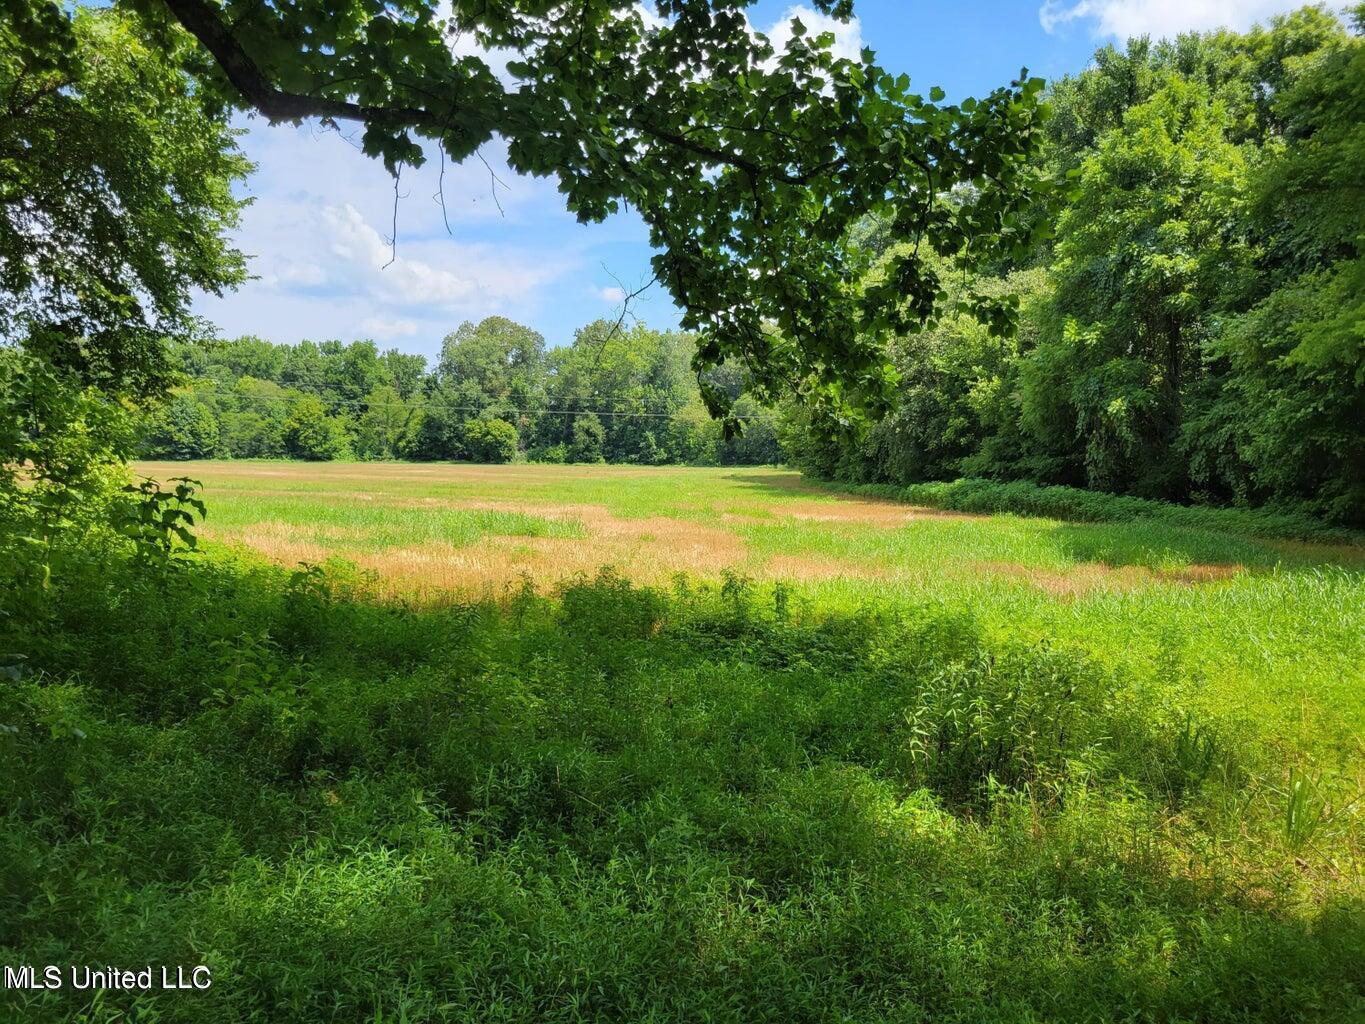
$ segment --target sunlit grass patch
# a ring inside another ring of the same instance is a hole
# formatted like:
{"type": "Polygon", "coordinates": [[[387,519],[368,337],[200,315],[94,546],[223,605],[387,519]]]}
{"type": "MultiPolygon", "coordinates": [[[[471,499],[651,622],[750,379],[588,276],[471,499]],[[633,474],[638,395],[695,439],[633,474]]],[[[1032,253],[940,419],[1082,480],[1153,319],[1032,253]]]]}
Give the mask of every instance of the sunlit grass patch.
{"type": "Polygon", "coordinates": [[[359,502],[314,501],[289,498],[265,504],[256,501],[225,505],[223,516],[214,516],[205,526],[206,535],[229,538],[261,532],[287,534],[293,539],[334,545],[337,551],[367,550],[435,543],[461,548],[486,536],[549,537],[581,539],[587,536],[581,524],[571,519],[552,519],[514,511],[438,508],[421,510],[421,515],[383,501],[359,502]]]}

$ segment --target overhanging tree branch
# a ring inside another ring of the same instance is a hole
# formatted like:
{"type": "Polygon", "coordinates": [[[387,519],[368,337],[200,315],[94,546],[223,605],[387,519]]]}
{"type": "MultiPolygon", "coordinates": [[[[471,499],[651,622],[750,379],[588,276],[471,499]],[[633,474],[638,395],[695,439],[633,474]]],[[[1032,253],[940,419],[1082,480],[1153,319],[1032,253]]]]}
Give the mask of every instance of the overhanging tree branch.
{"type": "MultiPolygon", "coordinates": [[[[454,127],[451,114],[440,115],[422,106],[365,104],[330,97],[291,92],[278,88],[245,49],[217,7],[208,0],[162,0],[176,19],[210,52],[228,80],[248,104],[272,121],[291,121],[314,117],[330,120],[344,119],[391,129],[413,128],[440,138],[454,127]]],[[[735,152],[701,143],[681,133],[638,119],[632,126],[651,138],[722,165],[738,168],[757,178],[767,178],[795,186],[805,186],[822,173],[844,166],[847,158],[840,156],[796,175],[780,167],[766,166],[735,152]]]]}
{"type": "Polygon", "coordinates": [[[411,127],[442,135],[451,128],[449,120],[421,107],[363,104],[316,95],[287,92],[275,86],[238,40],[216,6],[204,0],[163,0],[171,14],[210,52],[229,81],[249,104],[272,121],[299,120],[310,117],[351,120],[391,128],[411,127]]]}

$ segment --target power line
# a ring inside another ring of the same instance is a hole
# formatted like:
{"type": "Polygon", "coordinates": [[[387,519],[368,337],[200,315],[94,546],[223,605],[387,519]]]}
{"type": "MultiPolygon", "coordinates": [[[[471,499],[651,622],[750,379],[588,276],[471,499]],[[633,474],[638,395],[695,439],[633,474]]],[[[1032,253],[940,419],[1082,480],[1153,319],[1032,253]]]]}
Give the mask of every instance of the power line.
{"type": "MultiPolygon", "coordinates": [[[[399,409],[411,412],[419,409],[480,414],[489,411],[529,416],[544,415],[564,415],[573,416],[594,415],[599,417],[677,420],[690,418],[680,412],[662,413],[628,410],[545,408],[524,408],[508,406],[495,402],[482,406],[460,405],[433,405],[418,400],[410,404],[372,403],[361,400],[329,397],[315,393],[305,392],[329,404],[364,409],[399,409]]],[[[287,403],[290,398],[236,393],[231,396],[238,400],[287,403]]],[[[776,417],[769,415],[739,415],[730,418],[742,422],[776,423],[776,417]]]]}

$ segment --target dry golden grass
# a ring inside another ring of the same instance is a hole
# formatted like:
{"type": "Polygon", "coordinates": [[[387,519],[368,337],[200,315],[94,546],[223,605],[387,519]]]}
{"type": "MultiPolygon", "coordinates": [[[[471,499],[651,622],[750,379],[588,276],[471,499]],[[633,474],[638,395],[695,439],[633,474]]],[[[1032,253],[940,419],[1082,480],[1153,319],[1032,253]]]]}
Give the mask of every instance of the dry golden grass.
{"type": "MultiPolygon", "coordinates": [[[[660,582],[682,572],[709,578],[731,569],[759,578],[810,580],[887,578],[893,568],[868,560],[813,553],[756,554],[744,537],[744,527],[755,524],[829,524],[833,530],[851,526],[890,531],[924,520],[962,520],[979,518],[878,500],[837,498],[804,483],[796,474],[747,470],[733,476],[745,489],[712,494],[710,480],[673,469],[605,467],[506,467],[448,465],[330,464],[300,466],[220,462],[205,474],[215,508],[230,502],[228,517],[210,518],[202,530],[205,538],[243,545],[285,565],[342,557],[375,576],[380,589],[407,593],[486,592],[527,576],[542,587],[609,564],[639,582],[660,582]],[[318,507],[358,507],[357,516],[384,516],[390,528],[395,521],[420,523],[423,513],[505,513],[572,525],[580,537],[483,535],[469,544],[431,542],[376,544],[363,527],[318,522],[318,507]],[[605,483],[610,499],[644,486],[658,489],[676,515],[629,515],[600,502],[557,500],[546,494],[599,492],[605,483]]],[[[178,475],[184,469],[173,464],[143,464],[148,475],[178,475]]]]}
{"type": "Polygon", "coordinates": [[[281,564],[318,563],[337,555],[376,575],[380,590],[423,593],[446,591],[481,592],[527,576],[542,588],[581,573],[591,574],[604,565],[612,565],[639,582],[663,582],[681,571],[709,577],[744,564],[749,556],[744,541],[732,532],[691,521],[662,516],[627,520],[597,505],[468,501],[430,499],[399,499],[388,504],[415,510],[437,507],[483,511],[526,512],[548,520],[572,521],[585,529],[585,538],[485,536],[469,545],[427,544],[364,550],[341,544],[322,544],[319,537],[341,541],[361,539],[356,529],[268,520],[239,530],[205,529],[206,536],[246,546],[281,564]]]}
{"type": "Polygon", "coordinates": [[[829,523],[862,523],[884,527],[896,527],[923,520],[958,521],[987,519],[987,516],[941,510],[895,502],[856,498],[848,498],[831,501],[827,498],[823,501],[811,500],[795,500],[784,503],[782,514],[796,519],[829,523]]]}
{"type": "Polygon", "coordinates": [[[496,591],[527,576],[541,588],[609,564],[637,582],[661,582],[681,572],[714,579],[728,569],[758,579],[849,583],[881,593],[934,591],[968,584],[1017,593],[1021,584],[1043,597],[1061,601],[1135,591],[1219,583],[1242,573],[1265,573],[1281,559],[1300,564],[1351,563],[1334,549],[1271,541],[1227,551],[1195,536],[1133,537],[1125,525],[1068,524],[942,511],[879,499],[838,496],[784,470],[597,466],[483,466],[440,464],[299,464],[226,462],[142,464],[142,473],[163,479],[186,474],[203,479],[212,515],[201,531],[205,538],[247,547],[285,565],[342,558],[373,574],[382,590],[412,595],[496,591]]]}
{"type": "Polygon", "coordinates": [[[813,580],[848,579],[875,580],[888,578],[891,574],[886,568],[870,564],[827,556],[811,555],[777,555],[769,558],[764,565],[765,575],[775,579],[808,581],[813,580]]]}

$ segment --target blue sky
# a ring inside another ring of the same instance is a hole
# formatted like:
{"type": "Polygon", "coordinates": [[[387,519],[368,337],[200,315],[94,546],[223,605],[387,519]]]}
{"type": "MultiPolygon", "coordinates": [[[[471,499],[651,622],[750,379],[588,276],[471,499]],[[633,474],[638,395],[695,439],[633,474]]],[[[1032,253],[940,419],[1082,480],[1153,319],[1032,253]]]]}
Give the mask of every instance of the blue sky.
{"type": "MultiPolygon", "coordinates": [[[[636,216],[624,214],[598,225],[581,226],[564,211],[552,180],[521,178],[508,171],[495,144],[484,147],[483,156],[504,186],[491,183],[490,169],[476,159],[445,170],[446,217],[437,202],[439,162],[405,172],[399,184],[396,254],[392,247],[395,186],[380,164],[359,153],[355,134],[243,120],[242,149],[259,166],[243,190],[252,198],[237,236],[256,278],[226,297],[200,296],[195,307],[227,337],[250,333],[278,341],[372,338],[381,345],[434,357],[444,336],[462,321],[498,313],[527,324],[544,334],[550,346],[568,343],[579,325],[619,313],[621,289],[633,290],[650,276],[647,234],[636,216]]],[[[1300,4],[1279,0],[857,0],[855,21],[829,24],[845,53],[870,45],[886,68],[908,74],[921,89],[941,85],[953,99],[984,93],[1016,76],[1021,66],[1047,79],[1084,68],[1096,46],[1137,34],[1160,36],[1221,26],[1240,28],[1300,4]]],[[[783,25],[796,13],[813,30],[828,20],[786,0],[762,0],[750,9],[751,23],[780,40],[783,25]]],[[[632,305],[632,312],[655,327],[675,326],[678,312],[657,285],[632,305]]]]}

